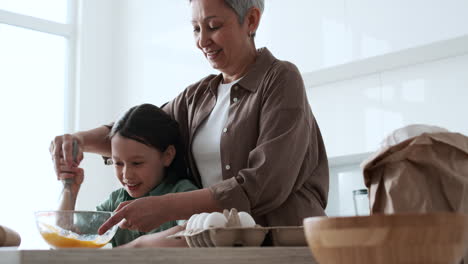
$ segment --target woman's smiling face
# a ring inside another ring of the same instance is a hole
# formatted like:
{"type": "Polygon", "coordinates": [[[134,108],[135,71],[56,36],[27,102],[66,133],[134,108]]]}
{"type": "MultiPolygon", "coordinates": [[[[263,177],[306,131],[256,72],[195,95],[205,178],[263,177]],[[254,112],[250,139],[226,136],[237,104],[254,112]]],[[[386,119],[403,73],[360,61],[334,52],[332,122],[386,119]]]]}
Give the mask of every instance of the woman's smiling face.
{"type": "Polygon", "coordinates": [[[172,163],[172,158],[170,159],[163,153],[156,149],[129,138],[122,137],[119,133],[111,138],[112,157],[116,175],[120,182],[131,197],[136,198],[142,197],[156,187],[162,180],[164,176],[164,169],[172,163]]]}
{"type": "Polygon", "coordinates": [[[195,40],[197,47],[201,50],[212,66],[214,68],[224,73],[232,73],[242,66],[243,60],[245,60],[246,52],[251,44],[249,34],[249,29],[246,22],[240,24],[236,13],[222,0],[191,0],[192,16],[192,22],[195,40]]]}

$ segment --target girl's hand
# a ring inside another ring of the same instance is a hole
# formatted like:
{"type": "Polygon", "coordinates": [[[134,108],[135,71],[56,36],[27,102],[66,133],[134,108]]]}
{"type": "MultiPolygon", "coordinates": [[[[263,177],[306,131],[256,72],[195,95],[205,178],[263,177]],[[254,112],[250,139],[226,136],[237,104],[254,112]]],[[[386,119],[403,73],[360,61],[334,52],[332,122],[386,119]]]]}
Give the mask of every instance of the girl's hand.
{"type": "Polygon", "coordinates": [[[136,230],[144,232],[148,232],[158,227],[162,224],[170,220],[165,212],[170,211],[165,207],[170,206],[163,196],[148,196],[150,197],[145,197],[134,200],[121,203],[115,211],[116,213],[103,224],[98,231],[100,235],[104,233],[109,229],[118,223],[120,228],[125,229],[136,230]]]}
{"type": "Polygon", "coordinates": [[[71,186],[70,185],[72,194],[76,197],[80,188],[80,187],[84,180],[84,170],[81,168],[77,167],[73,167],[70,172],[67,173],[67,178],[69,178],[73,179],[71,186]]]}
{"type": "Polygon", "coordinates": [[[51,143],[49,149],[52,159],[54,163],[54,167],[58,180],[68,178],[72,178],[77,173],[76,169],[79,165],[83,158],[82,144],[82,140],[79,136],[68,134],[57,136],[51,143]],[[77,156],[75,160],[73,158],[73,141],[76,141],[78,147],[77,152],[77,156]]]}
{"type": "Polygon", "coordinates": [[[72,194],[76,197],[80,188],[80,187],[84,180],[84,171],[82,168],[76,167],[69,168],[62,159],[59,163],[59,170],[62,171],[66,171],[66,173],[62,173],[62,175],[60,179],[61,180],[68,178],[72,179],[71,190],[72,194]]]}
{"type": "MultiPolygon", "coordinates": [[[[73,172],[69,174],[74,176],[70,178],[73,180],[68,184],[68,188],[65,189],[65,182],[63,182],[64,188],[61,195],[60,202],[58,210],[75,210],[75,206],[79,190],[84,178],[84,170],[81,168],[73,168],[73,172]]],[[[63,224],[59,226],[68,226],[74,220],[70,220],[66,217],[58,222],[60,222],[63,224]]]]}

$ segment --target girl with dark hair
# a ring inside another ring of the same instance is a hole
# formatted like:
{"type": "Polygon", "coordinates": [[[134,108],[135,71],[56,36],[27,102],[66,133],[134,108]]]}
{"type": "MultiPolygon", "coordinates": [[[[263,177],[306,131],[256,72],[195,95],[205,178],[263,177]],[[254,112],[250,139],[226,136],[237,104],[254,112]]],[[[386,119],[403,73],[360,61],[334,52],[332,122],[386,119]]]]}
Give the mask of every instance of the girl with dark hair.
{"type": "MultiPolygon", "coordinates": [[[[198,189],[187,177],[187,167],[184,160],[183,146],[181,140],[178,123],[158,107],[150,104],[143,104],[131,108],[113,125],[109,135],[112,158],[107,160],[107,164],[113,163],[116,175],[123,187],[111,193],[110,197],[97,207],[97,211],[113,211],[138,198],[150,196],[158,196],[172,193],[192,191],[198,189]]],[[[126,244],[144,235],[159,232],[176,227],[177,228],[181,221],[169,221],[148,232],[141,232],[133,230],[131,223],[125,220],[120,225],[126,229],[119,229],[111,242],[114,247],[126,244]]],[[[83,172],[81,168],[75,176],[76,180],[71,190],[75,201],[80,186],[83,181],[83,172]]],[[[60,208],[64,209],[74,209],[72,208],[60,208]]]]}

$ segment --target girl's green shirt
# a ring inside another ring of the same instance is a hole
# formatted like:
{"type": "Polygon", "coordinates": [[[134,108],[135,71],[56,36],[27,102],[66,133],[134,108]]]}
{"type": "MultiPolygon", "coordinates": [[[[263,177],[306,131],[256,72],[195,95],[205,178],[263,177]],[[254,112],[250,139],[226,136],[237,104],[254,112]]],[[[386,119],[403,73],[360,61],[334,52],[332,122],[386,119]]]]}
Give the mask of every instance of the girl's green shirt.
{"type": "MultiPolygon", "coordinates": [[[[192,191],[198,189],[189,179],[181,179],[177,181],[171,181],[166,179],[171,177],[167,177],[163,181],[147,194],[144,196],[158,196],[173,193],[192,191]]],[[[180,224],[182,220],[175,220],[164,223],[155,229],[149,232],[142,232],[131,230],[118,228],[117,232],[111,241],[113,247],[125,244],[143,235],[159,232],[170,228],[180,224]]],[[[120,203],[127,201],[134,200],[126,191],[123,187],[111,193],[109,198],[101,204],[96,207],[97,211],[108,211],[113,212],[117,208],[120,203]]]]}

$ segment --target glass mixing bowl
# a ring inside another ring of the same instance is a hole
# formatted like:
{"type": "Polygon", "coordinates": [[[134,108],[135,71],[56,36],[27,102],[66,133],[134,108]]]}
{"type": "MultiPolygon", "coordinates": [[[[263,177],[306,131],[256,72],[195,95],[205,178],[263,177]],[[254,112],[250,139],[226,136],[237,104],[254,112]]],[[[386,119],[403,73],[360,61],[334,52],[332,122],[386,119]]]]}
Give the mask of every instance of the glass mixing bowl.
{"type": "Polygon", "coordinates": [[[113,212],[91,211],[40,211],[35,213],[36,224],[40,233],[46,242],[53,248],[99,248],[104,246],[112,239],[116,232],[118,227],[116,224],[103,235],[98,235],[98,230],[101,225],[114,214],[113,212]]]}

